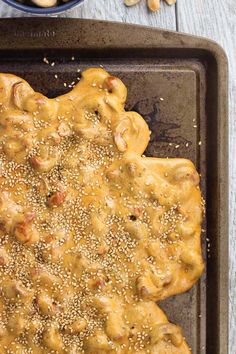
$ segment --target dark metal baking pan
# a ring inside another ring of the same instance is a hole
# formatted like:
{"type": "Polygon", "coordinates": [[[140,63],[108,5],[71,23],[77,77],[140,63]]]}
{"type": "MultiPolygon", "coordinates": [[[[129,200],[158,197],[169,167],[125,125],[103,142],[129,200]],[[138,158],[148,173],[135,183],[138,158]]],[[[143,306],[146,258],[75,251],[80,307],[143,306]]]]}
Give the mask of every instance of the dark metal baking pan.
{"type": "Polygon", "coordinates": [[[0,71],[18,74],[30,82],[34,88],[51,97],[68,91],[70,83],[77,80],[78,74],[77,69],[101,65],[114,74],[122,78],[128,88],[128,97],[127,108],[140,112],[146,120],[152,131],[151,141],[146,152],[149,156],[190,158],[196,165],[202,177],[202,188],[206,203],[206,220],[202,237],[203,249],[206,262],[206,270],[198,284],[187,293],[176,296],[161,303],[161,307],[165,310],[170,320],[182,326],[187,340],[194,354],[227,354],[228,292],[228,248],[227,201],[228,187],[227,164],[227,61],[223,50],[216,44],[208,40],[162,30],[138,26],[78,19],[38,19],[4,19],[0,21],[0,71]],[[43,58],[56,65],[45,64],[43,58]]]}

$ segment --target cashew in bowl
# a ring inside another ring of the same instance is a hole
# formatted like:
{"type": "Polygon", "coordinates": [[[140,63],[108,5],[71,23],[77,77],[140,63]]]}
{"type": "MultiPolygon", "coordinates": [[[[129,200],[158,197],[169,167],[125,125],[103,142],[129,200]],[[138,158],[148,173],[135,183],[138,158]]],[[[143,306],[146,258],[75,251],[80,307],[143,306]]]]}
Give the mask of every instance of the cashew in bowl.
{"type": "Polygon", "coordinates": [[[32,0],[32,2],[36,5],[40,7],[44,7],[44,8],[56,6],[57,4],[57,0],[32,0]]]}

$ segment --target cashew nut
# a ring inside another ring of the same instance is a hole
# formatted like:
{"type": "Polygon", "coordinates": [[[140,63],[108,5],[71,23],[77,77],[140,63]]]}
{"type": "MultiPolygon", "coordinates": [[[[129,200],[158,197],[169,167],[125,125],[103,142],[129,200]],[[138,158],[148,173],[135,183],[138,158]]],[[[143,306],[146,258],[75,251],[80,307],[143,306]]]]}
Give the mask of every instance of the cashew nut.
{"type": "Polygon", "coordinates": [[[147,0],[148,7],[150,11],[154,12],[159,10],[160,8],[160,0],[147,0]]]}
{"type": "Polygon", "coordinates": [[[131,6],[135,5],[141,1],[139,0],[124,0],[125,5],[127,6],[131,6]]]}
{"type": "Polygon", "coordinates": [[[40,7],[44,7],[46,8],[56,6],[57,2],[57,0],[32,0],[33,3],[40,7]]]}

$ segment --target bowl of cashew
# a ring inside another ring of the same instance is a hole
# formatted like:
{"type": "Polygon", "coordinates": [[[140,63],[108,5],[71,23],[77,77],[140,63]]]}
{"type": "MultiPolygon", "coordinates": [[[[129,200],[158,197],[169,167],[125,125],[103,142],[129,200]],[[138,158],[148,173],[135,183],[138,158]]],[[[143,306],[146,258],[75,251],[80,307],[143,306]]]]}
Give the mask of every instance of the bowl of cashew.
{"type": "Polygon", "coordinates": [[[17,9],[31,14],[40,15],[52,15],[64,12],[78,5],[82,4],[84,0],[3,0],[4,2],[13,7],[17,9]]]}

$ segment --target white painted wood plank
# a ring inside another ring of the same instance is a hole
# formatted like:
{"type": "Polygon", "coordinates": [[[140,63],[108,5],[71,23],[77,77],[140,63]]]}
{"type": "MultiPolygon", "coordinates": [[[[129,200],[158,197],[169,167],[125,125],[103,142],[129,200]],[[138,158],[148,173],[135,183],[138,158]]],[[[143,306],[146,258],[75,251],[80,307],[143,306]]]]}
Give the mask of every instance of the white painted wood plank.
{"type": "Polygon", "coordinates": [[[142,1],[137,5],[133,7],[128,7],[124,6],[123,0],[86,0],[84,4],[77,8],[72,11],[68,12],[65,16],[99,19],[114,21],[118,21],[131,23],[135,23],[157,27],[162,27],[168,29],[176,30],[175,15],[175,6],[170,7],[163,3],[161,11],[157,13],[150,13],[147,8],[146,1],[142,1]]]}
{"type": "Polygon", "coordinates": [[[178,29],[181,31],[208,37],[218,42],[225,50],[228,56],[229,62],[229,138],[230,142],[229,151],[229,163],[230,169],[229,173],[230,179],[230,244],[229,248],[230,252],[230,280],[229,284],[230,290],[230,305],[229,312],[230,318],[229,353],[235,354],[236,349],[236,157],[236,68],[236,9],[235,0],[178,0],[177,10],[178,18],[178,29]]]}
{"type": "MultiPolygon", "coordinates": [[[[128,8],[124,5],[123,0],[86,0],[83,4],[59,16],[62,17],[72,17],[96,19],[125,22],[134,23],[139,23],[145,25],[175,30],[176,29],[175,14],[175,7],[166,5],[163,1],[161,12],[153,13],[147,10],[146,1],[142,0],[140,4],[131,8],[128,8]]],[[[26,15],[19,11],[14,9],[0,1],[0,17],[21,17],[26,15]]]]}
{"type": "MultiPolygon", "coordinates": [[[[10,17],[23,17],[24,15],[25,14],[19,11],[14,9],[1,1],[0,2],[0,16],[1,18],[10,17]]],[[[26,16],[28,17],[27,14],[26,16]]]]}

